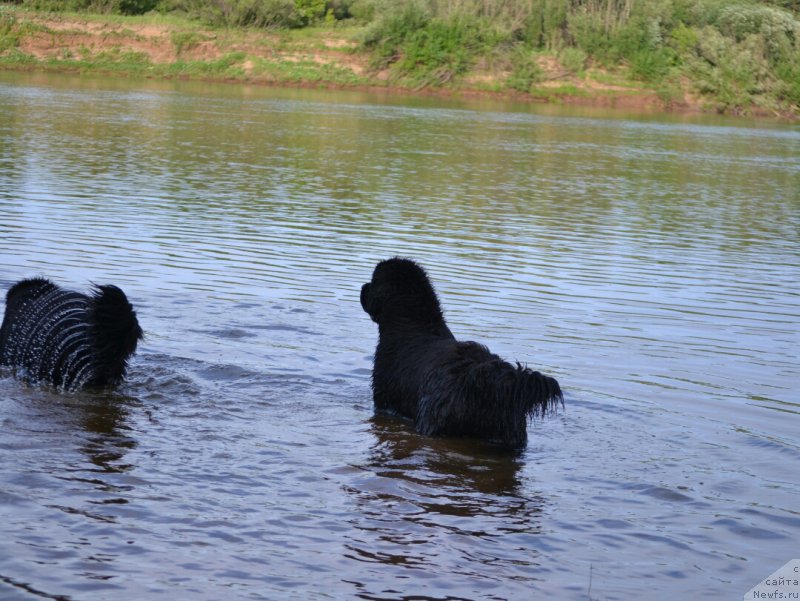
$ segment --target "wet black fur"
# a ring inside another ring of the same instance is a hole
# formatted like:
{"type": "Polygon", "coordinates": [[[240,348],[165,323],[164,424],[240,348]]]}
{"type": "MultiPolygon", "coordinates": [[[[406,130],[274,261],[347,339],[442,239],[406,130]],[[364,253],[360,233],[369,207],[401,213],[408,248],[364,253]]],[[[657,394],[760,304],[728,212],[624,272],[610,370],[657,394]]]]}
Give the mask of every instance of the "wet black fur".
{"type": "Polygon", "coordinates": [[[90,295],[64,290],[45,278],[33,278],[17,282],[7,293],[4,319],[0,331],[0,365],[16,368],[19,375],[28,381],[45,383],[67,390],[79,388],[117,385],[124,379],[128,363],[143,335],[134,310],[123,291],[114,285],[94,286],[90,295]]]}
{"type": "Polygon", "coordinates": [[[564,400],[557,380],[517,364],[511,365],[478,343],[457,341],[446,324],[435,291],[424,269],[409,259],[393,258],[379,263],[374,270],[371,282],[363,285],[361,292],[361,306],[379,326],[379,339],[375,354],[372,381],[375,410],[393,413],[412,419],[418,431],[427,435],[467,436],[481,438],[511,449],[523,448],[527,441],[527,423],[535,416],[541,417],[555,410],[564,400]]]}

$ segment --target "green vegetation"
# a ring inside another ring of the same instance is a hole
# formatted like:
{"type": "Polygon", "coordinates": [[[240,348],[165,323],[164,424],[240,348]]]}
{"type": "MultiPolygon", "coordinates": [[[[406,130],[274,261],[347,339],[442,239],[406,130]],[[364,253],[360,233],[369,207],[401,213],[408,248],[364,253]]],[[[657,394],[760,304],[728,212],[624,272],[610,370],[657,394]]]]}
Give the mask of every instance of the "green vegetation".
{"type": "Polygon", "coordinates": [[[374,52],[373,66],[380,69],[391,65],[394,73],[418,87],[442,85],[465,73],[475,62],[478,57],[489,52],[501,42],[496,32],[474,15],[459,14],[449,19],[435,19],[423,5],[413,2],[399,4],[397,10],[389,11],[385,17],[374,22],[364,36],[364,45],[374,52]]]}
{"type": "Polygon", "coordinates": [[[626,68],[630,78],[654,86],[662,99],[676,99],[682,78],[689,81],[693,90],[708,97],[722,110],[745,111],[753,105],[777,110],[800,106],[800,18],[797,2],[785,0],[774,2],[707,0],[455,0],[409,0],[387,4],[374,0],[374,15],[380,15],[368,29],[363,41],[380,65],[390,65],[395,75],[423,77],[426,84],[448,83],[484,56],[504,57],[509,68],[508,87],[528,92],[543,76],[534,63],[538,53],[556,55],[565,71],[577,75],[589,65],[606,69],[626,68]]]}
{"type": "Polygon", "coordinates": [[[56,12],[68,11],[73,12],[84,12],[110,14],[121,14],[125,15],[142,14],[154,9],[159,5],[159,0],[21,0],[16,0],[8,3],[22,5],[29,9],[56,12]]]}
{"type": "Polygon", "coordinates": [[[543,80],[545,76],[542,68],[536,59],[535,55],[527,51],[523,48],[518,48],[512,58],[511,63],[512,67],[510,75],[506,78],[506,84],[511,88],[520,92],[527,93],[531,92],[533,86],[543,80]]]}
{"type": "Polygon", "coordinates": [[[37,26],[28,22],[20,22],[13,14],[4,12],[0,4],[0,54],[16,48],[19,44],[22,38],[36,30],[37,26]]]}
{"type": "MultiPolygon", "coordinates": [[[[471,85],[488,89],[508,89],[547,97],[575,88],[580,96],[589,88],[625,90],[632,87],[653,92],[666,104],[680,102],[687,92],[703,98],[708,105],[725,112],[746,112],[756,109],[798,114],[800,105],[800,0],[63,0],[0,0],[0,61],[22,61],[18,47],[27,32],[11,11],[3,11],[3,4],[17,4],[22,10],[73,11],[111,15],[146,15],[163,19],[180,16],[206,28],[246,27],[280,32],[279,45],[310,49],[321,38],[312,34],[324,28],[354,35],[371,71],[364,76],[311,61],[296,60],[290,65],[255,57],[241,58],[235,68],[219,57],[209,61],[209,71],[239,77],[255,73],[285,81],[323,81],[326,76],[345,86],[381,81],[414,88],[463,86],[476,71],[492,75],[492,82],[471,85]],[[289,36],[288,31],[311,33],[289,36]]],[[[184,54],[212,37],[187,27],[172,33],[171,41],[178,61],[170,70],[196,73],[204,69],[183,60],[184,54]]],[[[95,56],[92,60],[109,63],[138,64],[134,56],[95,56]]]]}
{"type": "Polygon", "coordinates": [[[264,78],[269,81],[291,83],[307,83],[330,84],[348,86],[364,85],[370,82],[366,79],[356,76],[351,70],[329,64],[320,64],[313,61],[283,62],[277,61],[257,60],[253,66],[253,73],[264,78]]]}
{"type": "Polygon", "coordinates": [[[180,57],[185,51],[190,50],[198,46],[199,43],[211,39],[207,36],[197,31],[174,31],[171,35],[171,42],[175,48],[176,56],[180,57]]]}

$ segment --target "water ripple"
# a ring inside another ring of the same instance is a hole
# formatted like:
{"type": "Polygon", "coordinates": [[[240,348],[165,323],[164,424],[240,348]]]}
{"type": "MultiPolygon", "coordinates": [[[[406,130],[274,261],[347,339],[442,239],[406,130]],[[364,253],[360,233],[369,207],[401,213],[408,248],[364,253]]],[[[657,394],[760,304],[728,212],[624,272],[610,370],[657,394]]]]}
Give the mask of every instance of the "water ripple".
{"type": "Polygon", "coordinates": [[[486,107],[357,95],[150,82],[135,89],[130,83],[0,73],[0,287],[33,275],[45,275],[71,288],[114,282],[127,291],[146,334],[125,385],[114,395],[58,394],[0,376],[0,448],[15,461],[0,462],[0,598],[171,599],[179,589],[194,599],[631,598],[662,590],[665,598],[736,597],[787,561],[800,531],[796,503],[800,483],[789,466],[797,460],[800,239],[800,131],[796,127],[709,117],[661,119],[585,114],[576,109],[486,107]],[[563,414],[532,426],[527,451],[511,458],[470,441],[428,439],[402,421],[372,416],[369,380],[376,330],[359,306],[358,293],[378,260],[395,255],[412,256],[427,266],[456,336],[484,341],[497,353],[557,376],[568,394],[563,414]]]}

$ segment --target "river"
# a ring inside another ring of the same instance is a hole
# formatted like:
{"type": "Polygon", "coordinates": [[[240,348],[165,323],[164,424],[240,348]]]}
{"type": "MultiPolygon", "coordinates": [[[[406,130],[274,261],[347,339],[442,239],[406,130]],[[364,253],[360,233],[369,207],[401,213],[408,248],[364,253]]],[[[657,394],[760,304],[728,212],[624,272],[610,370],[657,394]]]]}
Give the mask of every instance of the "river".
{"type": "Polygon", "coordinates": [[[9,600],[533,599],[736,599],[798,554],[800,526],[800,126],[784,123],[706,116],[627,114],[577,108],[193,83],[0,73],[0,285],[4,290],[19,278],[42,274],[71,289],[86,290],[92,282],[122,286],[135,306],[146,335],[123,386],[115,392],[61,394],[0,375],[0,599],[9,600]],[[377,329],[359,305],[359,291],[377,261],[396,255],[415,258],[429,270],[453,333],[557,378],[566,394],[560,414],[531,424],[527,449],[511,456],[472,440],[425,438],[401,420],[373,414],[369,379],[377,329]]]}

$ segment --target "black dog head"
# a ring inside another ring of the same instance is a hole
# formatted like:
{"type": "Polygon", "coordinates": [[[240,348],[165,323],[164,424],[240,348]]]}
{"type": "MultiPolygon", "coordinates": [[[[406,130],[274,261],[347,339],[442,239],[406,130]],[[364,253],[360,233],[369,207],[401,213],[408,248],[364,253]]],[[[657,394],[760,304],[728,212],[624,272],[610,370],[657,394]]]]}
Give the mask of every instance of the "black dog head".
{"type": "Polygon", "coordinates": [[[401,258],[393,258],[380,262],[374,269],[371,281],[362,286],[360,299],[362,307],[379,326],[396,324],[413,325],[444,324],[443,316],[436,293],[424,269],[412,260],[401,258]]]}

